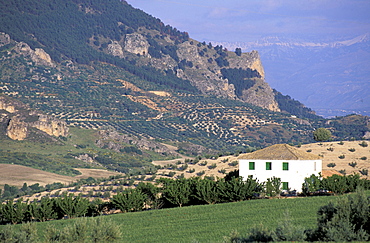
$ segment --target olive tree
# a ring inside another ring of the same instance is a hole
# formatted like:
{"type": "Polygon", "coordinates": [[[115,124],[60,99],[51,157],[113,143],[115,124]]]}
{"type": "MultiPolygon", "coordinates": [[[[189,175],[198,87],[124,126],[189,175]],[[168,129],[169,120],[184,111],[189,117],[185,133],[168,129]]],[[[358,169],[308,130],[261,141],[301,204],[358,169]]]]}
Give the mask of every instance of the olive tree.
{"type": "Polygon", "coordinates": [[[320,128],[316,129],[313,133],[313,137],[315,141],[326,141],[330,139],[332,135],[330,131],[328,129],[324,128],[320,128]]]}

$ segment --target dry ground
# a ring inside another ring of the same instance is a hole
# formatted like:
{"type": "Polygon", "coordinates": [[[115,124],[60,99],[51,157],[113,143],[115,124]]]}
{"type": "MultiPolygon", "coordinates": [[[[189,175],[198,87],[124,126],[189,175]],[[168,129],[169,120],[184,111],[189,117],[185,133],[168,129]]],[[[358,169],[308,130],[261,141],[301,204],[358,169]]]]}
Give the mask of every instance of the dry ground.
{"type": "Polygon", "coordinates": [[[7,184],[21,187],[25,182],[29,185],[33,184],[38,183],[42,186],[56,182],[60,182],[64,184],[68,184],[76,180],[91,177],[98,178],[105,177],[103,178],[118,174],[119,173],[98,169],[77,169],[83,174],[73,177],[60,175],[24,166],[19,165],[5,164],[0,164],[0,188],[7,184]]]}
{"type": "MultiPolygon", "coordinates": [[[[342,174],[338,172],[345,170],[346,174],[357,173],[363,169],[370,169],[370,142],[368,147],[363,147],[359,145],[362,141],[344,141],[342,146],[339,142],[331,142],[307,144],[300,147],[301,150],[320,156],[323,161],[323,175],[328,176],[335,174],[342,174]],[[333,169],[326,166],[330,163],[335,163],[336,165],[333,169]],[[358,163],[354,168],[348,164],[353,162],[358,163]],[[338,157],[342,155],[346,156],[342,160],[338,157]],[[366,157],[366,160],[360,159],[366,157]],[[354,149],[354,152],[349,151],[354,149]]],[[[106,178],[117,173],[103,170],[93,169],[77,169],[83,174],[75,177],[63,176],[30,168],[24,166],[14,165],[0,164],[0,187],[5,184],[20,186],[25,182],[29,185],[36,183],[43,185],[59,182],[66,184],[79,179],[91,177],[99,178],[103,177],[106,178]]],[[[225,156],[215,159],[202,159],[196,164],[188,164],[188,168],[182,171],[175,168],[169,170],[167,164],[175,164],[178,168],[185,165],[184,160],[189,157],[184,157],[169,161],[157,161],[152,163],[165,167],[157,171],[156,178],[164,177],[168,177],[169,174],[175,172],[171,177],[175,178],[182,175],[186,178],[198,176],[198,173],[204,171],[204,176],[210,176],[222,178],[225,174],[238,168],[238,165],[232,163],[238,160],[238,156],[225,156]],[[208,168],[214,164],[216,168],[208,168]]],[[[42,193],[26,198],[32,200],[47,195],[52,195],[56,192],[62,193],[64,191],[68,191],[79,194],[88,194],[89,191],[100,192],[110,191],[112,196],[117,193],[111,191],[118,187],[112,182],[104,182],[99,184],[95,184],[91,186],[82,186],[78,191],[74,191],[74,188],[65,188],[42,193]]],[[[136,180],[135,184],[141,181],[146,181],[152,175],[146,175],[144,179],[136,180]]],[[[362,178],[370,179],[369,176],[362,176],[362,178]]]]}
{"type": "Polygon", "coordinates": [[[311,151],[312,154],[318,155],[322,158],[323,162],[323,175],[330,175],[330,173],[337,173],[343,169],[347,175],[354,173],[360,174],[359,171],[363,169],[369,169],[369,176],[362,176],[362,178],[370,179],[370,141],[365,141],[368,145],[368,147],[363,147],[359,145],[363,141],[343,141],[343,145],[339,144],[341,143],[337,141],[336,142],[332,142],[314,143],[310,144],[302,145],[300,149],[304,151],[311,151]],[[335,163],[337,165],[332,168],[326,166],[331,163],[335,163]],[[354,168],[348,164],[354,162],[358,164],[354,168]],[[343,160],[338,157],[342,155],[344,155],[343,160]],[[354,152],[351,152],[350,149],[354,149],[354,152]],[[366,160],[360,159],[366,157],[366,160]]]}

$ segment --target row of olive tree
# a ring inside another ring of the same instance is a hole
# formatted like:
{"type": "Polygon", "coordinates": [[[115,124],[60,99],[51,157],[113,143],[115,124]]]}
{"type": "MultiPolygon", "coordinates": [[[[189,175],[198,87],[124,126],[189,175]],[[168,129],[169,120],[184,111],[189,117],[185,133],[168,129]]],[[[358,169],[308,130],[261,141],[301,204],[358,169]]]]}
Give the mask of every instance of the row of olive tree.
{"type": "Polygon", "coordinates": [[[362,187],[360,188],[370,189],[370,181],[365,179],[361,179],[359,174],[354,174],[346,176],[334,175],[324,178],[320,176],[312,175],[306,179],[302,185],[302,192],[306,195],[310,195],[314,194],[318,192],[331,192],[336,194],[340,194],[352,192],[355,192],[357,188],[362,187]]]}
{"type": "Polygon", "coordinates": [[[212,204],[224,202],[231,202],[251,199],[258,196],[263,190],[263,185],[251,177],[244,181],[241,177],[232,177],[215,181],[207,178],[203,179],[197,177],[188,179],[182,178],[177,180],[165,178],[158,180],[158,186],[148,183],[141,183],[134,189],[128,189],[112,197],[111,206],[119,209],[123,212],[136,211],[142,210],[146,207],[156,209],[162,207],[171,207],[176,206],[180,207],[189,205],[212,204]]]}
{"type": "Polygon", "coordinates": [[[63,197],[55,198],[43,197],[40,201],[24,202],[22,198],[18,199],[15,203],[13,199],[8,201],[4,204],[0,204],[0,223],[6,224],[7,223],[15,224],[33,221],[39,221],[41,222],[49,220],[67,218],[72,218],[90,215],[91,216],[97,215],[98,210],[97,205],[85,198],[81,198],[80,196],[74,197],[72,194],[68,195],[64,194],[63,197]]]}

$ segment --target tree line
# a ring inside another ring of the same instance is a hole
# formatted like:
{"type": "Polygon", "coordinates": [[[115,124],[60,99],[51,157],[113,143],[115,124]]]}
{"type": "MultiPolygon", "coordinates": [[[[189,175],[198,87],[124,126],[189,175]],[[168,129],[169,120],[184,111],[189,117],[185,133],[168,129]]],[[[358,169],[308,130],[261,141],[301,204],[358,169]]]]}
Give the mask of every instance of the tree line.
{"type": "MultiPolygon", "coordinates": [[[[24,222],[37,221],[43,221],[67,218],[72,218],[84,216],[97,216],[118,208],[122,212],[129,212],[140,211],[148,209],[154,209],[209,204],[232,202],[275,196],[280,195],[281,191],[281,179],[273,177],[266,181],[268,182],[261,183],[256,179],[249,177],[245,180],[238,176],[238,171],[236,170],[226,175],[225,178],[214,180],[207,178],[193,177],[188,179],[182,178],[178,179],[162,178],[156,181],[156,184],[141,182],[133,188],[127,188],[117,194],[112,196],[108,202],[104,202],[100,199],[90,201],[81,195],[75,196],[66,192],[60,197],[44,197],[40,200],[29,201],[23,202],[22,197],[16,201],[10,200],[0,206],[0,222],[4,224],[9,223],[15,224],[24,222]]],[[[332,192],[337,194],[341,194],[355,191],[359,188],[370,189],[370,184],[368,180],[360,179],[359,175],[341,176],[336,175],[326,178],[322,178],[313,175],[306,179],[302,186],[304,195],[314,195],[321,192],[332,192]]]]}

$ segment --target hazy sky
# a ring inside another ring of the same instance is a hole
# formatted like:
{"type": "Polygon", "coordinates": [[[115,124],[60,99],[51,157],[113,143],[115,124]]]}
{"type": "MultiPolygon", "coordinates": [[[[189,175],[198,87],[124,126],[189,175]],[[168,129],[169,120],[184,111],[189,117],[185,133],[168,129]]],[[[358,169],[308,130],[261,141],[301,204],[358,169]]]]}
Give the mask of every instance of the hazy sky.
{"type": "Polygon", "coordinates": [[[304,35],[306,40],[315,39],[319,37],[332,39],[339,37],[361,35],[370,32],[370,0],[252,0],[130,0],[126,0],[129,4],[146,12],[181,31],[188,31],[191,38],[201,41],[216,41],[247,42],[254,41],[263,36],[279,35],[300,36],[304,35]]]}

